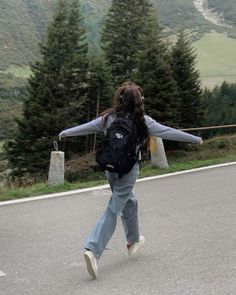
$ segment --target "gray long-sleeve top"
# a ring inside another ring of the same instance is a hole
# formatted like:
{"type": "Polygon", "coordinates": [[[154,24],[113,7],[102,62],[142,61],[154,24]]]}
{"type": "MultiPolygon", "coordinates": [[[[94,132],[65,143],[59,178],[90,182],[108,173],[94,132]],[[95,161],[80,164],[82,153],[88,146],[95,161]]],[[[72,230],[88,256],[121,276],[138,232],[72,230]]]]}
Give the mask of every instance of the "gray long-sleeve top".
{"type": "MultiPolygon", "coordinates": [[[[148,128],[149,136],[155,136],[159,137],[163,139],[196,143],[200,142],[201,137],[195,136],[187,133],[158,123],[153,119],[149,116],[145,115],[145,122],[148,128]]],[[[84,135],[102,132],[106,133],[107,128],[109,127],[114,119],[114,116],[108,116],[107,123],[102,115],[99,117],[89,122],[75,127],[64,130],[59,134],[59,138],[63,138],[68,137],[84,135]]]]}

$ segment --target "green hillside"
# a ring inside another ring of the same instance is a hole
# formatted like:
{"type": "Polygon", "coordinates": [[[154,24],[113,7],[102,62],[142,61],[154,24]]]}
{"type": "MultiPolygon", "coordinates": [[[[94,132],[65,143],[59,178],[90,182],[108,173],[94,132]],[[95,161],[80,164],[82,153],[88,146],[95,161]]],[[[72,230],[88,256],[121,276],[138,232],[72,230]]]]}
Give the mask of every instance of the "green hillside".
{"type": "MultiPolygon", "coordinates": [[[[11,65],[26,65],[30,62],[35,60],[38,56],[38,42],[43,38],[48,20],[50,20],[56,0],[0,0],[0,36],[1,40],[0,45],[0,70],[8,68],[11,65]]],[[[171,35],[178,27],[191,28],[196,31],[205,32],[211,29],[217,29],[214,25],[204,19],[204,18],[195,7],[192,0],[151,0],[155,7],[161,23],[165,29],[171,35]]],[[[96,52],[99,47],[99,31],[105,16],[111,3],[111,0],[80,0],[81,8],[88,33],[88,38],[90,45],[90,52],[96,52]]],[[[236,3],[233,7],[236,8],[236,3]]]]}
{"type": "Polygon", "coordinates": [[[217,84],[225,80],[229,82],[236,82],[236,39],[229,38],[225,35],[214,32],[206,34],[198,41],[194,44],[196,48],[197,56],[197,66],[201,74],[201,78],[205,85],[212,87],[217,84]]]}
{"type": "MultiPolygon", "coordinates": [[[[26,65],[35,60],[38,56],[38,42],[42,40],[45,33],[45,29],[49,20],[50,20],[56,1],[54,0],[0,0],[0,36],[1,40],[0,45],[0,70],[6,69],[11,65],[26,65]]],[[[92,47],[96,49],[98,48],[97,39],[98,41],[98,28],[102,19],[107,11],[110,4],[110,0],[103,0],[97,1],[91,0],[87,1],[81,1],[81,9],[84,16],[86,27],[88,31],[88,38],[92,47]]]]}
{"type": "MultiPolygon", "coordinates": [[[[38,47],[38,43],[45,35],[45,29],[52,15],[56,0],[0,0],[0,73],[10,74],[17,77],[26,77],[29,73],[29,63],[34,61],[39,57],[38,47]]],[[[208,4],[209,8],[213,8],[219,12],[223,12],[226,21],[235,27],[231,29],[218,27],[207,21],[195,7],[192,0],[150,0],[154,5],[156,9],[158,17],[164,29],[164,33],[172,35],[179,27],[191,29],[196,32],[200,38],[203,34],[212,30],[226,31],[232,36],[236,36],[236,4],[235,0],[208,0],[208,4]]],[[[226,77],[234,79],[235,71],[234,63],[236,46],[234,41],[218,34],[206,34],[197,44],[198,50],[199,68],[203,79],[207,79],[214,76],[215,79],[226,77]]],[[[99,49],[99,32],[112,0],[80,0],[82,13],[87,31],[88,39],[90,46],[90,53],[96,54],[99,49]]]]}
{"type": "Polygon", "coordinates": [[[1,0],[0,5],[0,36],[1,40],[0,45],[0,69],[7,68],[10,64],[20,65],[27,64],[38,56],[38,51],[37,42],[42,38],[51,7],[47,1],[29,0],[1,0]]]}

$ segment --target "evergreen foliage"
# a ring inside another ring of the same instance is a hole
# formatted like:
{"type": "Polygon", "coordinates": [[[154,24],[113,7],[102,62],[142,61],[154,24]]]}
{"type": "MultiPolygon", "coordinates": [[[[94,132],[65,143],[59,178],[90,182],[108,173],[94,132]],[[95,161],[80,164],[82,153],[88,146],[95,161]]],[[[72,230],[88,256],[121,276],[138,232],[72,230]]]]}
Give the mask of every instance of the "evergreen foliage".
{"type": "Polygon", "coordinates": [[[14,169],[16,173],[21,174],[25,172],[43,174],[48,168],[50,153],[53,140],[57,139],[58,133],[63,129],[85,119],[86,115],[86,95],[85,87],[87,83],[86,79],[87,65],[87,46],[82,21],[79,10],[79,5],[77,0],[72,0],[68,6],[65,0],[60,0],[53,20],[48,29],[47,40],[45,45],[41,45],[40,49],[42,57],[41,61],[36,62],[31,68],[32,74],[29,80],[28,97],[24,102],[23,111],[23,118],[18,121],[18,130],[13,140],[8,143],[6,148],[10,164],[14,169]]]}
{"type": "Polygon", "coordinates": [[[173,79],[171,70],[167,60],[154,48],[149,48],[146,52],[142,54],[143,59],[140,59],[138,74],[136,75],[135,80],[139,83],[137,84],[143,85],[145,97],[145,105],[147,113],[155,119],[160,122],[167,125],[177,127],[179,121],[178,106],[178,102],[176,99],[177,94],[175,81],[173,79]]]}
{"type": "Polygon", "coordinates": [[[90,112],[89,119],[96,117],[100,114],[107,109],[111,108],[112,104],[112,98],[114,90],[114,85],[111,73],[111,70],[104,58],[101,56],[91,60],[90,64],[89,75],[89,94],[90,112]]]}
{"type": "MultiPolygon", "coordinates": [[[[212,126],[227,125],[236,124],[236,84],[229,84],[225,82],[219,87],[215,87],[212,91],[206,90],[205,89],[203,97],[204,107],[204,126],[212,126]]],[[[231,131],[235,133],[235,128],[231,130],[229,129],[220,129],[212,130],[205,132],[206,136],[210,136],[214,135],[227,133],[231,131]]]]}
{"type": "Polygon", "coordinates": [[[199,74],[195,67],[196,57],[195,53],[192,47],[190,40],[184,32],[185,31],[180,31],[177,35],[177,40],[175,44],[171,50],[171,64],[174,78],[177,84],[178,92],[177,98],[179,101],[180,125],[180,127],[184,128],[193,127],[197,127],[201,126],[203,110],[201,105],[202,93],[199,76],[199,74]]]}
{"type": "Polygon", "coordinates": [[[144,88],[145,102],[146,110],[148,114],[161,123],[177,127],[179,122],[178,101],[176,98],[177,94],[176,84],[173,78],[169,57],[167,53],[167,48],[161,39],[157,30],[155,30],[155,26],[150,27],[149,34],[146,34],[145,39],[145,43],[149,45],[138,55],[138,68],[134,75],[134,80],[144,88]]]}
{"type": "Polygon", "coordinates": [[[21,109],[22,103],[17,99],[13,99],[9,100],[0,100],[0,127],[1,125],[0,132],[0,141],[10,137],[10,135],[14,133],[14,132],[17,127],[15,120],[15,118],[20,117],[21,115],[21,109]]]}
{"type": "Polygon", "coordinates": [[[126,80],[131,78],[133,72],[137,66],[137,54],[143,50],[144,50],[147,45],[144,41],[144,37],[149,31],[149,26],[153,26],[153,18],[154,12],[152,6],[148,0],[124,0],[126,1],[113,0],[112,5],[108,13],[102,35],[102,47],[105,53],[105,56],[111,66],[113,78],[116,84],[121,84],[126,80]]]}
{"type": "MultiPolygon", "coordinates": [[[[89,92],[88,90],[89,103],[87,120],[89,121],[97,117],[112,106],[112,98],[114,90],[114,86],[110,68],[107,64],[103,56],[99,56],[99,57],[92,59],[90,63],[88,83],[89,87],[88,86],[89,92]]],[[[96,133],[95,135],[87,136],[87,140],[86,149],[87,151],[94,150],[98,139],[96,133]]]]}
{"type": "Polygon", "coordinates": [[[174,126],[178,125],[179,119],[176,95],[176,84],[173,78],[166,46],[165,46],[160,37],[160,30],[155,16],[153,7],[149,2],[144,0],[136,1],[129,0],[120,2],[114,0],[109,11],[102,37],[104,51],[106,57],[111,65],[114,81],[118,84],[130,79],[143,86],[145,95],[145,104],[147,112],[154,118],[162,123],[174,126]]]}

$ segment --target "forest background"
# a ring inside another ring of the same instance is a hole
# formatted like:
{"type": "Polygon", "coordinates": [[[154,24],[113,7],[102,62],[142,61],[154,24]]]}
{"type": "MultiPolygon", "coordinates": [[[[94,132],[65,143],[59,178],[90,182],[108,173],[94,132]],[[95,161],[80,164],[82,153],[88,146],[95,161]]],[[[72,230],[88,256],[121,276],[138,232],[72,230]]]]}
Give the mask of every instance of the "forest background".
{"type": "MultiPolygon", "coordinates": [[[[9,163],[14,170],[24,174],[26,172],[34,173],[44,171],[48,166],[48,153],[50,143],[55,137],[58,131],[72,124],[81,123],[96,116],[101,111],[110,106],[114,85],[130,78],[144,86],[147,99],[147,111],[162,123],[181,128],[220,124],[235,124],[236,111],[236,87],[234,83],[236,75],[236,64],[234,51],[236,47],[236,26],[235,13],[236,5],[230,0],[224,2],[210,1],[167,1],[153,1],[151,6],[148,1],[137,1],[141,9],[137,9],[133,25],[139,29],[139,43],[133,45],[138,54],[130,57],[135,67],[130,67],[126,60],[119,59],[114,62],[122,67],[113,65],[117,44],[124,53],[127,48],[122,48],[122,43],[109,42],[114,34],[109,28],[122,30],[117,24],[124,18],[124,28],[127,34],[127,20],[124,16],[128,4],[132,5],[132,1],[81,1],[79,8],[78,1],[59,1],[62,9],[64,4],[64,15],[58,10],[56,1],[42,1],[15,0],[1,2],[0,7],[1,18],[0,25],[1,32],[0,69],[0,120],[1,126],[0,137],[3,142],[8,141],[6,148],[9,163]],[[50,79],[39,82],[46,70],[49,78],[52,61],[47,57],[51,51],[56,63],[64,47],[71,46],[71,56],[67,55],[58,69],[61,75],[57,80],[57,87],[49,83],[50,79]],[[64,44],[52,44],[52,40],[59,42],[67,32],[62,25],[64,21],[70,23],[71,39],[65,40],[64,44]],[[188,73],[184,80],[181,77],[178,60],[188,73]],[[50,99],[48,90],[51,86],[57,100],[44,101],[50,99]],[[44,135],[40,130],[36,131],[36,126],[42,128],[45,121],[44,135]],[[32,150],[38,157],[31,158],[32,150]],[[164,71],[167,80],[162,79],[164,71]],[[39,89],[44,95],[38,96],[39,89]],[[67,126],[57,122],[67,122],[67,126]],[[153,53],[152,59],[146,59],[153,53]],[[169,86],[160,88],[160,84],[169,86]],[[167,111],[158,112],[160,108],[167,111]],[[139,45],[145,40],[143,47],[139,45]],[[188,28],[184,32],[179,30],[188,28]]],[[[85,141],[73,140],[67,148],[72,153],[86,153],[94,149],[96,143],[94,137],[87,137],[85,141]]],[[[117,31],[117,36],[124,36],[125,32],[117,31]]],[[[204,135],[208,137],[214,135],[213,132],[204,135]]]]}

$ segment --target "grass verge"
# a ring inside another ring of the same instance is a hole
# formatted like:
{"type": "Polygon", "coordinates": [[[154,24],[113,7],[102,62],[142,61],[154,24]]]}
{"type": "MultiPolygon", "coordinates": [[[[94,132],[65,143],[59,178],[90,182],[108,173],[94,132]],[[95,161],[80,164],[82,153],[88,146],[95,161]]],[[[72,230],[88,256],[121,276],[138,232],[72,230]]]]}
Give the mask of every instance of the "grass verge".
{"type": "MultiPolygon", "coordinates": [[[[236,135],[231,135],[217,136],[205,141],[203,145],[184,145],[181,150],[169,151],[167,155],[169,164],[169,168],[162,169],[151,165],[141,165],[140,174],[140,178],[151,176],[160,175],[197,168],[218,164],[236,161],[236,135]]],[[[5,187],[0,187],[0,201],[3,201],[28,197],[60,192],[95,186],[107,183],[104,172],[86,172],[78,174],[80,179],[65,183],[64,185],[56,186],[50,186],[45,183],[41,183],[35,184],[25,187],[14,188],[12,189],[5,187]]]]}
{"type": "Polygon", "coordinates": [[[79,181],[74,183],[65,182],[65,184],[64,185],[54,186],[49,186],[49,185],[45,183],[41,183],[37,184],[27,187],[23,187],[15,189],[2,189],[0,196],[0,202],[3,201],[11,200],[29,197],[47,194],[63,192],[71,190],[79,189],[84,188],[91,187],[99,185],[106,183],[105,177],[104,180],[96,180],[92,181],[84,182],[79,181]]]}
{"type": "MultiPolygon", "coordinates": [[[[36,184],[29,187],[24,188],[10,189],[0,189],[0,201],[4,201],[22,198],[53,193],[61,192],[83,188],[96,186],[107,183],[105,176],[101,173],[99,176],[100,179],[89,181],[85,179],[72,183],[67,182],[63,185],[57,186],[50,186],[45,183],[36,184]]],[[[218,164],[224,163],[231,162],[236,160],[236,154],[230,154],[224,157],[216,158],[205,160],[188,160],[181,158],[169,161],[170,167],[163,169],[150,165],[141,165],[140,174],[140,178],[151,176],[160,175],[196,168],[218,164]]],[[[90,173],[90,179],[93,177],[90,173]]],[[[98,176],[97,172],[95,177],[99,177],[98,176]]]]}

